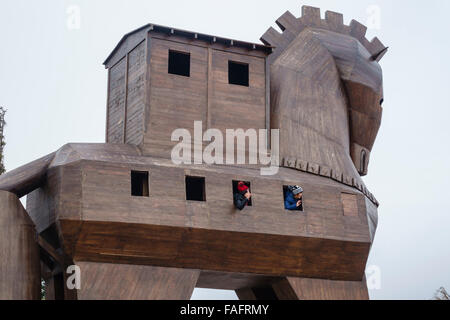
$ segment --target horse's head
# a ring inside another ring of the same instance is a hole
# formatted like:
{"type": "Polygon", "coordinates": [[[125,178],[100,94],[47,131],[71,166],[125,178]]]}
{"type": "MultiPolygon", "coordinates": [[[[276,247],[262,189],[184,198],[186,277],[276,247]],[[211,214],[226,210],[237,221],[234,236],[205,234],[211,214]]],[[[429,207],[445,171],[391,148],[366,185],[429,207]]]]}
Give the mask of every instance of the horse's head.
{"type": "Polygon", "coordinates": [[[375,37],[370,43],[365,37],[366,27],[353,20],[349,26],[343,24],[343,15],[332,12],[326,12],[326,18],[321,20],[319,8],[302,7],[302,17],[296,18],[288,11],[276,21],[283,32],[279,33],[271,27],[260,39],[266,44],[275,47],[269,59],[271,68],[271,124],[273,128],[279,128],[281,136],[280,153],[282,157],[288,157],[330,168],[336,174],[353,178],[361,182],[359,175],[366,175],[371,151],[380,125],[382,112],[381,104],[383,100],[382,71],[378,62],[388,49],[375,37]]]}

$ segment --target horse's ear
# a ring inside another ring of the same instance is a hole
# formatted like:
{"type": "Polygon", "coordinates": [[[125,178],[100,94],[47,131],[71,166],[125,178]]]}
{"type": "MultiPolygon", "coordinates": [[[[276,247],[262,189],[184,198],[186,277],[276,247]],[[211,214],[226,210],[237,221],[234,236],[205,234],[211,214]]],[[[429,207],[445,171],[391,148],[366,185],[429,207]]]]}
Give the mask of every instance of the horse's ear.
{"type": "Polygon", "coordinates": [[[385,47],[385,48],[381,50],[381,51],[376,54],[372,55],[371,60],[373,61],[377,61],[378,63],[381,59],[387,52],[389,48],[390,47],[385,47]]]}

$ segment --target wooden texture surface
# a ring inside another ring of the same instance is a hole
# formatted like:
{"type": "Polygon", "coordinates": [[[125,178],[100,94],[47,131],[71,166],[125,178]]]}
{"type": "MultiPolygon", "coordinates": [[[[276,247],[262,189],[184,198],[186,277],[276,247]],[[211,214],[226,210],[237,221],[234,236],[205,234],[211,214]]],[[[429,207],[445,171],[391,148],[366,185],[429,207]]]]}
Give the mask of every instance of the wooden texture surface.
{"type": "Polygon", "coordinates": [[[249,233],[220,231],[191,228],[168,227],[151,225],[139,225],[109,222],[85,222],[82,225],[80,234],[75,246],[74,260],[113,262],[208,270],[216,271],[264,274],[270,276],[284,276],[321,277],[340,280],[361,280],[364,273],[366,261],[370,247],[368,243],[347,242],[314,238],[294,237],[249,233]]]}
{"type": "Polygon", "coordinates": [[[146,39],[149,29],[150,29],[148,25],[140,28],[131,32],[124,36],[113,51],[109,56],[105,62],[104,61],[105,68],[109,69],[115,65],[121,60],[130,52],[141,42],[146,39]]]}
{"type": "Polygon", "coordinates": [[[76,261],[81,271],[81,289],[76,291],[78,300],[189,300],[195,287],[200,272],[195,270],[182,269],[160,268],[156,267],[133,265],[118,264],[96,263],[76,261]]]}
{"type": "Polygon", "coordinates": [[[123,143],[125,119],[126,86],[127,66],[127,57],[125,57],[109,70],[109,84],[107,112],[107,132],[106,141],[112,143],[123,143]]]}
{"type": "Polygon", "coordinates": [[[193,135],[194,121],[203,121],[203,125],[206,125],[207,88],[208,81],[207,76],[207,48],[152,38],[151,43],[151,57],[150,74],[151,88],[148,96],[150,108],[150,112],[148,118],[147,129],[145,133],[143,149],[144,153],[162,157],[170,158],[171,150],[177,143],[170,140],[172,133],[177,128],[187,128],[193,135]],[[168,74],[168,49],[190,53],[190,77],[168,74]]]}
{"type": "Polygon", "coordinates": [[[127,96],[126,107],[125,143],[137,145],[140,144],[143,136],[145,112],[145,91],[146,61],[146,42],[142,41],[139,45],[130,52],[128,56],[127,96]]]}
{"type": "Polygon", "coordinates": [[[293,278],[289,277],[278,282],[272,285],[273,289],[279,300],[368,300],[369,298],[365,277],[362,281],[336,281],[317,279],[293,278]]]}
{"type": "Polygon", "coordinates": [[[281,279],[278,277],[274,277],[263,275],[243,273],[232,273],[212,271],[203,270],[200,274],[199,278],[196,285],[197,288],[207,288],[214,289],[233,290],[237,290],[255,287],[267,286],[281,279]]]}
{"type": "Polygon", "coordinates": [[[55,152],[29,163],[14,170],[12,170],[0,176],[0,190],[7,191],[16,194],[20,198],[36,189],[40,187],[42,182],[44,181],[47,170],[55,155],[55,152]]]}
{"type": "Polygon", "coordinates": [[[40,299],[40,271],[39,250],[36,241],[36,232],[32,223],[19,200],[14,194],[0,190],[0,300],[35,300],[40,299]]]}
{"type": "Polygon", "coordinates": [[[148,71],[150,75],[147,97],[149,106],[144,141],[142,148],[144,154],[166,158],[170,158],[172,148],[179,142],[172,142],[170,138],[172,133],[175,129],[182,128],[188,129],[193,136],[194,121],[202,121],[204,131],[210,128],[221,130],[224,136],[226,128],[263,129],[266,125],[265,121],[266,97],[265,83],[266,78],[264,57],[259,57],[254,55],[217,50],[213,47],[206,46],[200,42],[186,42],[179,38],[161,38],[157,35],[150,38],[151,55],[150,64],[148,71]],[[190,64],[191,70],[190,77],[168,74],[168,50],[190,53],[191,60],[190,64]],[[249,64],[249,87],[228,84],[228,60],[249,64]],[[252,117],[247,116],[252,113],[252,117]]]}
{"type": "Polygon", "coordinates": [[[358,209],[357,198],[354,194],[350,194],[342,193],[341,196],[342,204],[343,206],[344,216],[354,216],[352,217],[358,216],[358,209]]]}
{"type": "Polygon", "coordinates": [[[148,33],[161,37],[165,37],[175,39],[181,39],[185,42],[195,42],[203,45],[207,45],[215,48],[232,52],[246,53],[250,53],[263,56],[271,52],[272,48],[261,44],[242,41],[196,32],[189,31],[155,24],[148,24],[128,33],[124,36],[104,62],[105,67],[109,68],[115,64],[121,59],[146,37],[148,33]]]}
{"type": "Polygon", "coordinates": [[[255,286],[251,286],[234,290],[240,300],[369,300],[368,291],[365,278],[361,281],[336,281],[319,279],[287,277],[288,278],[281,278],[256,284],[255,286]]]}
{"type": "Polygon", "coordinates": [[[288,11],[278,19],[277,23],[284,32],[279,33],[271,27],[261,38],[262,42],[277,47],[269,57],[271,68],[271,126],[281,130],[281,157],[292,157],[328,167],[361,182],[360,175],[366,175],[370,155],[381,121],[382,110],[380,104],[383,97],[381,68],[378,63],[381,55],[374,59],[374,55],[386,49],[377,38],[370,42],[365,39],[365,27],[354,20],[349,27],[344,25],[342,15],[332,12],[326,12],[326,18],[322,20],[318,8],[303,6],[302,17],[296,18],[288,11]],[[361,166],[361,147],[367,155],[361,166]]]}
{"type": "Polygon", "coordinates": [[[250,231],[296,235],[325,236],[334,239],[358,241],[369,241],[364,198],[358,190],[346,186],[327,178],[282,168],[278,175],[269,177],[259,176],[259,170],[226,166],[176,166],[169,161],[140,156],[138,149],[125,145],[85,144],[70,144],[63,149],[71,149],[58,154],[71,154],[67,165],[58,156],[54,162],[59,165],[49,168],[48,181],[43,188],[31,196],[28,204],[30,215],[38,226],[38,230],[44,230],[56,220],[56,210],[66,219],[80,219],[82,210],[85,218],[103,221],[110,215],[108,219],[123,222],[139,223],[143,222],[154,223],[164,217],[168,224],[177,222],[175,226],[186,226],[184,212],[190,208],[218,213],[208,218],[199,219],[203,214],[192,220],[189,225],[207,226],[215,221],[228,227],[231,220],[235,226],[250,231]],[[251,181],[255,205],[244,212],[248,214],[235,214],[232,203],[232,180],[251,181]],[[297,183],[305,186],[305,204],[306,212],[300,215],[284,210],[282,186],[297,183]],[[206,176],[206,203],[191,203],[185,201],[184,176],[190,175],[206,176]],[[131,198],[130,170],[150,171],[150,198],[131,198]],[[342,192],[358,195],[359,217],[344,217],[341,196],[342,192]],[[40,201],[31,201],[34,196],[54,186],[53,196],[39,205],[40,201]],[[53,203],[48,211],[43,204],[53,203]],[[110,212],[109,207],[115,207],[117,213],[110,212]],[[154,215],[145,214],[147,210],[154,211],[154,215]],[[72,159],[79,159],[73,163],[72,159]],[[280,215],[284,219],[277,219],[280,215]]]}
{"type": "MultiPolygon", "coordinates": [[[[232,46],[225,47],[214,42],[208,43],[200,39],[193,39],[150,32],[146,38],[127,53],[119,50],[124,46],[129,46],[130,38],[125,41],[115,55],[120,52],[124,55],[119,61],[117,56],[112,59],[118,61],[114,64],[107,64],[109,75],[107,113],[107,126],[106,141],[112,143],[127,143],[139,146],[146,155],[170,158],[173,146],[178,143],[170,140],[173,130],[180,128],[186,128],[193,132],[194,121],[203,121],[203,131],[209,128],[220,129],[225,136],[225,129],[231,128],[254,129],[264,129],[268,123],[268,97],[265,53],[261,51],[247,50],[232,46]],[[168,73],[168,50],[190,53],[190,77],[185,77],[168,73]],[[249,87],[228,84],[228,64],[229,60],[249,64],[249,87]]],[[[134,35],[138,37],[139,32],[134,35]]]]}
{"type": "Polygon", "coordinates": [[[141,143],[143,138],[145,101],[146,57],[146,41],[143,40],[115,65],[109,69],[107,116],[107,129],[106,138],[107,142],[116,143],[127,143],[137,145],[141,143]]]}
{"type": "Polygon", "coordinates": [[[68,254],[80,260],[129,263],[219,271],[264,274],[275,276],[287,275],[316,277],[325,276],[335,279],[358,280],[362,278],[371,240],[365,197],[358,191],[328,178],[282,168],[276,176],[262,177],[257,169],[222,166],[176,166],[169,160],[140,156],[137,148],[125,145],[101,144],[72,144],[65,147],[54,160],[56,167],[49,167],[48,183],[30,197],[28,206],[30,213],[41,231],[56,222],[59,228],[63,246],[68,254]],[[238,213],[233,207],[232,180],[251,181],[254,198],[253,205],[238,213]],[[305,189],[304,198],[305,212],[299,214],[284,210],[283,185],[301,184],[305,189]],[[186,175],[206,177],[206,202],[186,202],[184,182],[186,175]],[[150,197],[131,197],[131,170],[149,171],[150,197]],[[341,193],[354,194],[358,210],[349,216],[345,216],[341,193]],[[55,192],[44,191],[56,187],[55,192]],[[279,266],[275,261],[286,261],[279,266]]]}

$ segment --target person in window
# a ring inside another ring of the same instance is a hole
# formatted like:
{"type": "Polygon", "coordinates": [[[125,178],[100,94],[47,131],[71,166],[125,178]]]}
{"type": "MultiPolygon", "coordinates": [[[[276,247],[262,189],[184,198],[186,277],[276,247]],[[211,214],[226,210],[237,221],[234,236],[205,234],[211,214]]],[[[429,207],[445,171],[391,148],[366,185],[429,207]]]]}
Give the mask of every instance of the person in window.
{"type": "Polygon", "coordinates": [[[285,197],[285,209],[295,211],[303,211],[303,204],[302,202],[303,190],[301,187],[297,186],[289,186],[286,192],[285,197]]]}
{"type": "Polygon", "coordinates": [[[249,190],[249,187],[242,181],[238,183],[237,187],[237,191],[234,195],[234,204],[237,209],[242,210],[247,206],[252,196],[249,190]]]}

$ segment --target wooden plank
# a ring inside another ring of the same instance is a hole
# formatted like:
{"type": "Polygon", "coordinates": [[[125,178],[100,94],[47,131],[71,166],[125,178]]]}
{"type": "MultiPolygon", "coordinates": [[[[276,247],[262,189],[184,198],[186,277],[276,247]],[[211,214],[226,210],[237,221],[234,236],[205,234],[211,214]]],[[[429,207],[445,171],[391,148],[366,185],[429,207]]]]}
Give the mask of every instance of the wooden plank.
{"type": "Polygon", "coordinates": [[[271,122],[270,101],[270,65],[269,60],[266,56],[265,61],[265,90],[266,94],[265,99],[265,127],[267,131],[267,149],[271,151],[271,122]]]}
{"type": "Polygon", "coordinates": [[[38,234],[37,239],[38,245],[50,256],[58,263],[62,266],[64,266],[65,265],[63,256],[62,256],[57,252],[55,248],[54,248],[43,238],[39,235],[38,234]]]}
{"type": "Polygon", "coordinates": [[[207,82],[207,98],[206,119],[206,129],[210,129],[211,127],[211,107],[213,92],[213,80],[212,59],[212,49],[208,47],[208,57],[207,82]]]}
{"type": "Polygon", "coordinates": [[[327,240],[317,238],[291,237],[273,235],[200,229],[124,223],[84,221],[74,254],[74,259],[80,261],[134,264],[228,272],[253,273],[269,276],[295,276],[357,281],[362,279],[370,247],[370,243],[357,243],[327,240]]]}
{"type": "Polygon", "coordinates": [[[107,75],[107,90],[106,109],[105,107],[106,113],[106,117],[105,136],[105,142],[108,143],[109,141],[109,133],[108,135],[109,127],[109,108],[110,94],[111,76],[111,72],[108,68],[107,75]]]}
{"type": "Polygon", "coordinates": [[[206,126],[207,90],[207,66],[208,52],[206,48],[152,38],[151,69],[150,113],[148,117],[150,122],[147,126],[147,130],[142,148],[144,154],[170,158],[172,149],[176,142],[172,142],[170,138],[173,131],[178,128],[185,128],[193,132],[194,121],[202,121],[206,126]],[[168,74],[168,49],[190,53],[191,64],[190,69],[190,77],[168,74]]]}
{"type": "Polygon", "coordinates": [[[110,98],[108,108],[108,117],[109,121],[108,136],[107,141],[111,143],[123,143],[123,137],[125,121],[124,117],[125,111],[126,79],[126,56],[110,69],[110,98]]]}
{"type": "Polygon", "coordinates": [[[253,292],[251,288],[245,288],[241,289],[235,290],[236,295],[238,296],[239,300],[243,300],[250,301],[257,300],[255,293],[253,292]]]}
{"type": "Polygon", "coordinates": [[[81,269],[82,288],[76,291],[78,300],[189,300],[195,287],[200,271],[183,269],[163,268],[147,266],[130,265],[122,264],[111,264],[77,261],[75,262],[81,269]]]}
{"type": "Polygon", "coordinates": [[[14,194],[4,191],[0,191],[0,279],[0,300],[40,300],[40,267],[39,250],[36,241],[36,231],[33,224],[19,200],[14,194]]]}
{"type": "Polygon", "coordinates": [[[353,217],[357,217],[358,215],[357,195],[351,194],[342,193],[341,196],[343,208],[344,216],[353,217]]]}
{"type": "Polygon", "coordinates": [[[145,111],[145,93],[146,89],[145,84],[146,62],[146,58],[145,54],[146,50],[146,43],[143,41],[131,51],[128,56],[128,66],[126,107],[125,143],[137,145],[141,144],[143,140],[145,111]]]}
{"type": "Polygon", "coordinates": [[[128,95],[128,83],[129,63],[129,52],[125,57],[125,71],[124,92],[124,98],[123,117],[123,125],[122,142],[125,143],[126,139],[126,135],[127,115],[128,95]]]}
{"type": "Polygon", "coordinates": [[[125,36],[114,50],[107,59],[104,64],[107,69],[109,69],[116,65],[119,61],[123,59],[126,55],[129,52],[145,39],[148,33],[152,28],[149,24],[125,36]]]}
{"type": "Polygon", "coordinates": [[[143,132],[144,138],[148,131],[150,126],[151,102],[151,82],[152,66],[151,62],[152,52],[152,40],[149,34],[147,34],[146,39],[146,59],[145,82],[145,108],[144,115],[143,132]]]}
{"type": "Polygon", "coordinates": [[[227,290],[236,290],[255,287],[261,287],[268,286],[275,282],[281,279],[277,277],[271,277],[263,275],[250,274],[242,273],[231,273],[212,271],[207,271],[203,270],[205,271],[201,271],[199,278],[196,285],[197,288],[207,288],[227,290]]]}
{"type": "Polygon", "coordinates": [[[151,36],[154,39],[158,39],[180,44],[187,44],[198,47],[203,48],[211,48],[214,50],[233,53],[247,55],[254,57],[264,58],[266,56],[271,52],[272,48],[263,46],[265,50],[260,50],[260,46],[256,45],[253,49],[253,44],[249,45],[249,48],[245,48],[238,46],[229,46],[229,41],[223,42],[215,41],[213,37],[207,40],[201,40],[187,39],[184,37],[177,36],[176,34],[171,36],[162,34],[160,33],[156,34],[152,33],[151,36]]]}
{"type": "Polygon", "coordinates": [[[0,176],[0,190],[7,191],[16,194],[20,198],[36,189],[40,187],[44,181],[47,169],[54,158],[56,153],[52,153],[48,155],[6,173],[0,176]]]}
{"type": "Polygon", "coordinates": [[[317,279],[295,278],[290,277],[272,285],[277,296],[281,300],[369,300],[368,291],[365,278],[361,281],[336,281],[317,279]]]}

